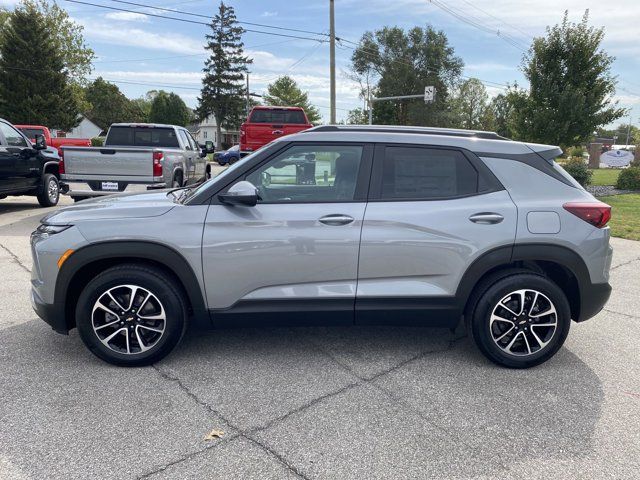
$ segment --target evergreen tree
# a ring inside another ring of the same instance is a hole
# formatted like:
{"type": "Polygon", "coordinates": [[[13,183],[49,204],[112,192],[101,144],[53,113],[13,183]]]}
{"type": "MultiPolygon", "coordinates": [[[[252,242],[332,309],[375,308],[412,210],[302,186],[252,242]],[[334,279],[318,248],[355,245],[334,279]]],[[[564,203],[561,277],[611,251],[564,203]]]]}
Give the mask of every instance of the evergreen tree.
{"type": "Polygon", "coordinates": [[[47,26],[46,19],[40,15],[33,3],[26,3],[17,7],[3,27],[0,37],[0,115],[14,123],[30,123],[43,124],[51,128],[69,130],[78,124],[80,109],[79,100],[71,85],[62,53],[47,26]]]}
{"type": "Polygon", "coordinates": [[[203,85],[197,111],[197,115],[201,120],[213,114],[217,125],[216,146],[218,150],[222,148],[222,135],[221,128],[238,128],[244,113],[246,90],[244,86],[244,75],[247,71],[247,64],[252,63],[244,54],[241,37],[243,30],[238,24],[233,7],[227,6],[221,1],[218,12],[214,17],[210,25],[211,33],[206,35],[207,43],[206,49],[211,52],[210,57],[205,61],[203,85]]]}
{"type": "Polygon", "coordinates": [[[300,107],[304,109],[311,124],[319,124],[321,121],[321,116],[317,108],[309,103],[308,97],[308,93],[302,91],[291,77],[285,75],[279,78],[273,83],[268,85],[267,92],[263,97],[267,105],[280,106],[293,106],[300,107]]]}

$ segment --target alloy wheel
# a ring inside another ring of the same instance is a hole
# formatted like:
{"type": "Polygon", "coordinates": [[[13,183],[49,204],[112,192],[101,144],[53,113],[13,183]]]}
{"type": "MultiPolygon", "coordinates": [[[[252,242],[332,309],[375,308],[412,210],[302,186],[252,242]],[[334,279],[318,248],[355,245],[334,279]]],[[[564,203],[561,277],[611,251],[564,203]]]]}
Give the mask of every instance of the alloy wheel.
{"type": "Polygon", "coordinates": [[[59,187],[58,183],[55,178],[50,178],[47,187],[47,194],[49,199],[51,203],[56,204],[58,199],[59,193],[59,187]]]}
{"type": "Polygon", "coordinates": [[[114,287],[102,293],[93,305],[91,321],[94,333],[104,346],[118,353],[131,355],[142,353],[156,346],[165,333],[166,325],[166,317],[165,310],[158,297],[148,290],[140,286],[127,284],[114,287]]]}
{"type": "Polygon", "coordinates": [[[549,345],[557,330],[558,324],[557,311],[552,301],[545,295],[537,290],[529,289],[522,289],[511,292],[501,299],[492,310],[489,326],[491,336],[496,345],[506,354],[517,356],[526,356],[538,353],[549,345]]]}

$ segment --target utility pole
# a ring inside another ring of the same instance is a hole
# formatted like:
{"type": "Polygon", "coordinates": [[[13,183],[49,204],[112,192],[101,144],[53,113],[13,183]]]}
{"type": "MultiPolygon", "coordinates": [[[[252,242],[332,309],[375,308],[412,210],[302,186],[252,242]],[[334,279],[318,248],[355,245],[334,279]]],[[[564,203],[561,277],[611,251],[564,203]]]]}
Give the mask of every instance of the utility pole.
{"type": "Polygon", "coordinates": [[[250,110],[250,100],[249,79],[249,71],[247,71],[246,74],[246,114],[247,118],[248,118],[250,110]]]}
{"type": "Polygon", "coordinates": [[[334,5],[334,0],[330,0],[330,120],[329,124],[336,124],[336,90],[335,67],[335,28],[334,5]]]}
{"type": "Polygon", "coordinates": [[[626,141],[625,146],[627,146],[629,145],[630,137],[631,119],[631,115],[629,115],[628,127],[627,130],[626,141]]]}

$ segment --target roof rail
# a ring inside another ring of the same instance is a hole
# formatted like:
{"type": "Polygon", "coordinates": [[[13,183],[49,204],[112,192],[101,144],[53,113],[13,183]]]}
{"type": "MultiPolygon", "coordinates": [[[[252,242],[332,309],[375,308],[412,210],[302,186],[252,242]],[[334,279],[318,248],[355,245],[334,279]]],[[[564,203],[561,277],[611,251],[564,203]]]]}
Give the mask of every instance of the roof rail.
{"type": "Polygon", "coordinates": [[[494,132],[469,130],[425,127],[389,126],[383,125],[379,126],[369,125],[337,126],[339,125],[325,125],[316,127],[304,131],[309,132],[363,132],[396,133],[439,135],[498,140],[510,140],[501,136],[494,132]]]}

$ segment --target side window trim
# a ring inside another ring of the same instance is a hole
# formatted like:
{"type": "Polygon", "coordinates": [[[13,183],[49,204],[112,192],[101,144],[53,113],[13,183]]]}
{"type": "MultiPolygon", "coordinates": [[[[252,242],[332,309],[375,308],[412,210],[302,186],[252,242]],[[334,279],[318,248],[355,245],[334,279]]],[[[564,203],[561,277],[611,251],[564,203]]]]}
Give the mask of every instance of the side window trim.
{"type": "Polygon", "coordinates": [[[371,183],[371,174],[374,152],[374,144],[362,142],[348,142],[336,140],[336,141],[296,142],[289,142],[283,148],[279,148],[255,165],[246,170],[238,171],[238,175],[227,183],[210,197],[210,204],[215,205],[221,204],[217,197],[219,194],[224,192],[233,185],[239,181],[243,180],[276,157],[281,155],[291,148],[297,146],[333,146],[337,145],[352,146],[359,146],[363,147],[362,156],[353,200],[340,200],[309,202],[302,202],[270,203],[273,204],[284,204],[288,205],[322,203],[362,203],[366,202],[369,194],[369,190],[371,183]]]}
{"type": "Polygon", "coordinates": [[[186,130],[182,129],[179,129],[179,134],[181,141],[181,142],[185,144],[184,147],[185,150],[193,151],[193,149],[191,145],[189,140],[189,136],[186,130]]]}
{"type": "Polygon", "coordinates": [[[368,200],[372,202],[405,202],[428,201],[438,201],[472,197],[497,191],[504,190],[504,186],[499,181],[487,166],[474,154],[466,149],[450,146],[444,146],[428,144],[388,143],[377,143],[375,147],[368,200]],[[430,150],[450,150],[459,152],[468,160],[470,164],[478,173],[478,183],[481,176],[488,187],[474,193],[461,195],[440,197],[400,198],[382,198],[383,174],[384,162],[387,148],[392,148],[395,147],[418,148],[430,150]]]}

